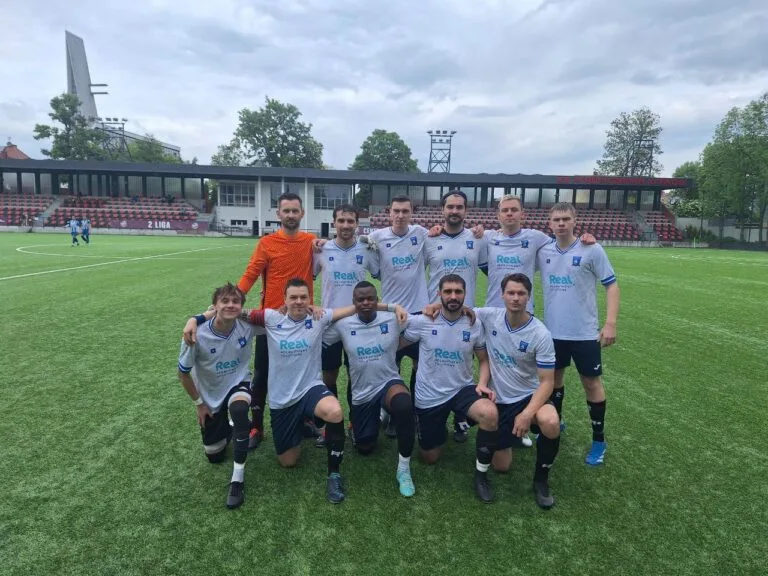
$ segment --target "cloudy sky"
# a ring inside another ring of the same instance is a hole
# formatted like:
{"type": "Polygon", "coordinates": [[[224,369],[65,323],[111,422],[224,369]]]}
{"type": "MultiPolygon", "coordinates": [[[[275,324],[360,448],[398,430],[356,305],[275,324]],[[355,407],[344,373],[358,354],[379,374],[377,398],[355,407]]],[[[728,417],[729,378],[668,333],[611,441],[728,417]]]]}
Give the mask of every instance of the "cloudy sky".
{"type": "Polygon", "coordinates": [[[424,0],[206,0],[77,0],[27,0],[3,3],[0,25],[0,141],[9,137],[31,156],[39,158],[41,145],[31,137],[34,123],[46,121],[50,98],[66,90],[64,30],[83,37],[93,82],[109,83],[110,95],[96,97],[100,115],[128,117],[130,129],[182,146],[182,156],[208,163],[217,146],[230,140],[240,108],[259,108],[267,95],[297,105],[324,146],[324,161],[335,168],[347,168],[365,137],[376,127],[399,132],[410,146],[423,171],[428,165],[430,128],[455,129],[452,172],[589,174],[600,156],[607,126],[619,112],[647,105],[662,116],[665,175],[685,160],[695,158],[728,108],[745,104],[768,89],[768,3],[764,0],[424,0]]]}

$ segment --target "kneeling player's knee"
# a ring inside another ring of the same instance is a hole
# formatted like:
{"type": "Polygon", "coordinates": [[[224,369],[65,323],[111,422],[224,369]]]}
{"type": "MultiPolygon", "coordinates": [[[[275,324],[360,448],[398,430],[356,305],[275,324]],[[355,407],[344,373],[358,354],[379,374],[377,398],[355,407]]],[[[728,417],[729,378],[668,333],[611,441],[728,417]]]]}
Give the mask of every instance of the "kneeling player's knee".
{"type": "Polygon", "coordinates": [[[549,438],[557,438],[560,433],[560,424],[559,417],[553,406],[546,406],[538,412],[536,416],[536,420],[542,433],[549,438]]]}
{"type": "Polygon", "coordinates": [[[357,443],[355,446],[356,450],[359,454],[363,456],[367,456],[373,453],[376,447],[376,442],[369,442],[367,443],[357,443]]]}
{"type": "Polygon", "coordinates": [[[411,396],[407,392],[402,392],[395,395],[390,401],[390,406],[389,411],[396,419],[399,417],[412,417],[413,407],[411,396]]]}
{"type": "Polygon", "coordinates": [[[234,400],[229,404],[228,409],[232,422],[234,425],[235,429],[247,428],[250,424],[249,416],[250,402],[250,397],[246,400],[244,396],[243,398],[234,400]]]}
{"type": "Polygon", "coordinates": [[[435,464],[439,459],[441,453],[437,450],[423,450],[419,453],[424,464],[431,465],[435,464]]]}
{"type": "Polygon", "coordinates": [[[322,417],[326,422],[331,423],[339,423],[343,421],[343,411],[340,404],[337,402],[326,409],[325,413],[322,417]]]}
{"type": "Polygon", "coordinates": [[[495,405],[489,400],[482,400],[477,402],[478,408],[477,413],[472,416],[478,421],[478,425],[483,429],[493,431],[498,429],[498,412],[495,405]]]}

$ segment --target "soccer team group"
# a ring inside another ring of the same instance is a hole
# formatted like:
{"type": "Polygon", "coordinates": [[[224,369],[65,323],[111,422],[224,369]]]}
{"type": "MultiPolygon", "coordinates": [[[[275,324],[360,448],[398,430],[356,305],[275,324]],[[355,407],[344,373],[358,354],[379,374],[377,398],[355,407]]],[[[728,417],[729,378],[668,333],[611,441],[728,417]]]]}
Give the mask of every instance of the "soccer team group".
{"type": "Polygon", "coordinates": [[[299,229],[304,213],[300,196],[286,192],[277,201],[281,229],[259,241],[238,284],[227,284],[215,290],[209,310],[189,319],[184,329],[178,365],[180,381],[196,406],[205,455],[212,462],[223,462],[229,442],[233,444],[234,467],[226,502],[233,509],[244,502],[244,469],[248,451],[260,445],[264,432],[264,411],[268,403],[274,444],[280,466],[294,467],[307,436],[328,451],[327,498],[335,504],[344,501],[345,489],[340,471],[345,445],[344,413],[335,385],[342,363],[348,371],[349,434],[357,452],[366,456],[374,451],[381,427],[397,441],[398,459],[395,478],[403,497],[416,494],[409,461],[417,440],[423,462],[436,463],[448,440],[448,418],[454,413],[454,441],[465,442],[470,426],[477,425],[473,490],[484,503],[494,500],[488,471],[506,472],[512,464],[513,448],[537,444],[533,489],[536,504],[548,510],[555,502],[549,486],[549,472],[557,456],[562,429],[563,375],[573,359],[584,388],[594,437],[585,464],[602,465],[606,451],[604,428],[606,401],[602,380],[601,348],[615,343],[620,289],[606,253],[591,235],[575,237],[576,213],[573,206],[562,202],[552,207],[549,220],[555,239],[540,231],[521,228],[523,209],[519,197],[505,196],[498,203],[500,230],[465,229],[467,197],[454,189],[441,198],[444,224],[431,230],[410,223],[414,207],[408,197],[393,197],[390,207],[391,227],[358,237],[358,212],[347,204],[334,209],[335,240],[325,241],[299,229]],[[540,270],[544,297],[543,321],[533,316],[532,278],[540,270]],[[478,272],[488,274],[486,307],[474,307],[478,272]],[[264,287],[259,308],[245,309],[246,296],[259,277],[264,287]],[[606,289],[605,323],[598,326],[597,282],[606,289]],[[411,357],[413,368],[408,386],[399,373],[403,357],[411,357]],[[321,274],[321,307],[314,307],[313,280],[321,274]],[[381,279],[381,296],[366,275],[381,279]],[[255,350],[254,374],[250,372],[251,350],[255,350]],[[479,369],[475,379],[475,356],[479,369]]]}

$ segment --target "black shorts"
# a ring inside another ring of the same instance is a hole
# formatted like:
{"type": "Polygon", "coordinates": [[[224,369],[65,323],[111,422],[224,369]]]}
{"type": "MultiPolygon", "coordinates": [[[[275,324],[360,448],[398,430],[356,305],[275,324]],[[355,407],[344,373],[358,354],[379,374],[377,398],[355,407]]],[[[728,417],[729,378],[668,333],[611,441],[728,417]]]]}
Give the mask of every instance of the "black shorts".
{"type": "Polygon", "coordinates": [[[324,385],[320,384],[311,388],[294,404],[285,408],[271,410],[271,426],[276,454],[280,455],[292,448],[300,445],[304,438],[304,421],[315,417],[315,408],[319,401],[326,396],[332,396],[332,392],[324,385]]]}
{"type": "Polygon", "coordinates": [[[586,377],[596,377],[602,375],[601,346],[599,340],[587,340],[579,341],[563,340],[553,339],[556,358],[555,369],[563,369],[569,366],[572,358],[579,374],[586,377]]]}
{"type": "MultiPolygon", "coordinates": [[[[499,419],[499,431],[498,444],[497,448],[500,450],[512,447],[516,448],[522,446],[521,439],[512,434],[516,416],[522,412],[528,405],[532,397],[532,394],[512,404],[497,404],[499,419]]],[[[550,400],[543,405],[552,404],[550,400]]]]}
{"type": "Polygon", "coordinates": [[[322,371],[331,371],[338,370],[342,364],[342,356],[343,354],[344,365],[349,369],[349,364],[348,357],[343,348],[343,343],[340,341],[334,344],[328,345],[323,344],[322,349],[322,371]]]}
{"type": "Polygon", "coordinates": [[[467,414],[471,406],[477,401],[484,397],[477,394],[475,384],[463,387],[448,401],[435,407],[423,409],[416,408],[417,424],[417,433],[420,446],[422,450],[430,450],[443,445],[447,439],[446,423],[451,412],[467,414]]]}
{"type": "Polygon", "coordinates": [[[210,417],[206,417],[204,424],[201,428],[201,432],[203,443],[205,453],[209,456],[217,454],[225,450],[232,436],[232,427],[229,416],[228,409],[230,398],[237,392],[243,392],[249,395],[249,403],[251,393],[250,382],[242,382],[230,390],[223,402],[221,409],[210,417]]]}
{"type": "Polygon", "coordinates": [[[392,386],[398,384],[405,386],[404,381],[395,379],[386,383],[376,396],[366,403],[351,406],[350,417],[356,444],[361,445],[373,444],[377,441],[380,425],[380,412],[385,403],[386,394],[392,386]]]}

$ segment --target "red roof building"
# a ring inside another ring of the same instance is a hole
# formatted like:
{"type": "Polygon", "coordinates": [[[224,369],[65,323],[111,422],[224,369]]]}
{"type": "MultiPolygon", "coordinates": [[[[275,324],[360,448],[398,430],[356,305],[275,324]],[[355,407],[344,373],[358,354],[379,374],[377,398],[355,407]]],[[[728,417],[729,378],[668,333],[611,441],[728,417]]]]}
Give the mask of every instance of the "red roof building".
{"type": "Polygon", "coordinates": [[[27,160],[31,158],[27,155],[11,142],[9,141],[4,147],[0,148],[0,159],[27,160]]]}

